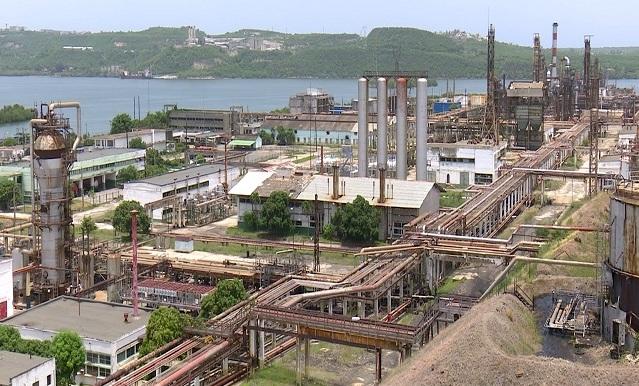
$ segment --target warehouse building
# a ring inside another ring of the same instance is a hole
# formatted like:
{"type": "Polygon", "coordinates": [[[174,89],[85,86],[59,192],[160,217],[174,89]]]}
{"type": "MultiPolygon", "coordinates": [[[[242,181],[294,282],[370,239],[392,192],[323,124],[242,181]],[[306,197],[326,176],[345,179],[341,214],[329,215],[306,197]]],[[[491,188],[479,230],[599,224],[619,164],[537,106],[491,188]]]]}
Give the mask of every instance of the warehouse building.
{"type": "MultiPolygon", "coordinates": [[[[294,130],[295,140],[296,144],[341,145],[356,144],[358,131],[357,128],[357,116],[352,114],[331,115],[325,114],[319,115],[304,114],[296,115],[267,116],[262,124],[261,129],[271,131],[275,137],[277,133],[277,128],[281,127],[294,130]]],[[[369,135],[372,135],[373,125],[370,124],[369,135]]]]}
{"type": "Polygon", "coordinates": [[[489,144],[474,144],[467,141],[462,141],[454,143],[429,143],[427,149],[427,160],[428,164],[427,175],[427,181],[464,186],[475,185],[488,185],[497,179],[499,170],[502,165],[501,157],[505,154],[506,144],[495,145],[489,144]]]}
{"type": "MultiPolygon", "coordinates": [[[[224,165],[218,164],[204,164],[204,165],[193,167],[148,178],[129,182],[124,184],[123,197],[126,200],[134,200],[143,205],[160,200],[164,198],[177,195],[185,199],[200,194],[217,191],[222,192],[225,176],[224,169],[224,165]]],[[[234,166],[228,166],[227,175],[229,185],[240,176],[240,169],[234,166]]],[[[153,211],[153,219],[159,220],[163,218],[163,209],[157,209],[153,211]]]]}
{"type": "Polygon", "coordinates": [[[379,238],[383,240],[401,237],[405,225],[420,215],[437,212],[439,208],[439,198],[442,190],[437,184],[430,182],[386,179],[384,189],[384,197],[380,199],[380,183],[378,179],[353,177],[331,177],[324,175],[300,175],[283,176],[273,172],[258,172],[248,172],[229,193],[236,198],[239,222],[242,222],[244,214],[253,210],[260,212],[261,205],[252,201],[250,196],[255,192],[264,200],[274,191],[283,191],[289,193],[291,216],[295,226],[299,228],[314,228],[316,224],[315,214],[303,209],[313,203],[317,193],[321,213],[320,226],[328,224],[339,207],[353,202],[358,195],[363,197],[373,206],[380,210],[379,238]]]}
{"type": "Polygon", "coordinates": [[[75,378],[76,383],[94,385],[97,380],[108,376],[137,357],[142,340],[145,334],[150,312],[140,309],[138,319],[132,316],[133,310],[131,306],[65,296],[62,296],[36,306],[2,321],[2,324],[16,327],[23,339],[50,340],[59,332],[63,330],[70,330],[76,332],[81,337],[86,353],[86,363],[75,378]]]}
{"type": "Polygon", "coordinates": [[[5,386],[31,386],[35,385],[42,386],[56,386],[56,378],[55,359],[5,351],[0,351],[0,385],[5,386]]]}
{"type": "Polygon", "coordinates": [[[164,129],[141,129],[130,132],[114,134],[97,135],[91,138],[94,140],[94,148],[99,149],[111,149],[115,148],[120,149],[124,149],[129,148],[130,141],[136,138],[140,138],[147,146],[158,150],[162,150],[166,149],[166,143],[173,140],[171,131],[164,129]]]}
{"type": "Polygon", "coordinates": [[[169,111],[168,115],[169,121],[169,128],[175,132],[203,132],[208,131],[230,135],[240,134],[240,112],[233,110],[192,109],[175,109],[169,111]]]}
{"type": "MultiPolygon", "coordinates": [[[[71,188],[75,196],[81,195],[82,191],[87,192],[91,190],[99,191],[116,187],[116,175],[120,170],[129,166],[133,166],[138,170],[144,170],[145,150],[139,149],[115,148],[111,149],[87,149],[77,154],[77,159],[74,163],[70,172],[71,188]]],[[[31,166],[30,161],[20,161],[10,164],[0,165],[0,175],[15,175],[24,197],[30,197],[32,191],[31,166]]]]}

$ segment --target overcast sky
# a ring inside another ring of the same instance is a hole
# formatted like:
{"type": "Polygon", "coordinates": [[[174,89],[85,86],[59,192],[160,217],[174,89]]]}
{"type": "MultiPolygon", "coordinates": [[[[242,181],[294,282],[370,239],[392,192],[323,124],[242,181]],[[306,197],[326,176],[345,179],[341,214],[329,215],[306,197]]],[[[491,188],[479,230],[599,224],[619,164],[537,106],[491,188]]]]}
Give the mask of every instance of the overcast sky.
{"type": "Polygon", "coordinates": [[[386,26],[412,27],[434,31],[458,29],[485,35],[489,20],[495,25],[497,40],[520,44],[531,45],[533,32],[541,32],[543,47],[551,47],[551,22],[559,22],[559,47],[582,47],[584,34],[592,34],[593,47],[610,46],[639,46],[639,36],[636,32],[637,0],[525,0],[411,0],[329,0],[311,1],[289,0],[170,0],[1,0],[0,23],[38,29],[45,28],[63,30],[92,31],[139,30],[154,26],[173,26],[194,25],[208,33],[220,33],[245,28],[271,29],[286,32],[366,33],[375,27],[386,26]]]}

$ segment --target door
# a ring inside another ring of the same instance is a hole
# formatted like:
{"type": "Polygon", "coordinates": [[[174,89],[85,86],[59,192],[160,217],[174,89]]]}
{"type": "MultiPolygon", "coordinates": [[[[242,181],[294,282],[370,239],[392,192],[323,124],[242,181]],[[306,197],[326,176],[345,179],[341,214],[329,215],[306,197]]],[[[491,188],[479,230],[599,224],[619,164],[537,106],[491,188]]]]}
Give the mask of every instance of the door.
{"type": "Polygon", "coordinates": [[[469,172],[460,172],[460,185],[465,187],[469,185],[469,172]]]}
{"type": "Polygon", "coordinates": [[[0,320],[5,319],[7,316],[7,301],[4,301],[0,302],[0,320]]]}

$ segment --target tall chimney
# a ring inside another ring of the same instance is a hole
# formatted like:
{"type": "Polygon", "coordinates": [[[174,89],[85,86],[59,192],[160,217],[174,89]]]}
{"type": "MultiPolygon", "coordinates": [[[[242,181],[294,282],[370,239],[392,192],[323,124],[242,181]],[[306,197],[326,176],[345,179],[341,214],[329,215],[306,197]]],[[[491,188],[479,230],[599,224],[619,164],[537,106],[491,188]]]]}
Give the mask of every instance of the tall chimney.
{"type": "Polygon", "coordinates": [[[405,180],[407,176],[407,82],[405,78],[398,78],[396,82],[397,105],[396,108],[396,127],[397,131],[396,138],[396,178],[398,179],[405,180]]]}
{"type": "Polygon", "coordinates": [[[417,81],[416,108],[416,179],[419,181],[427,181],[427,127],[428,123],[427,112],[427,79],[423,78],[419,78],[417,81]]]}
{"type": "Polygon", "coordinates": [[[584,86],[583,88],[584,92],[585,108],[591,108],[590,88],[591,68],[591,49],[590,36],[585,34],[584,39],[584,53],[583,74],[583,78],[582,82],[584,86]]]}
{"type": "Polygon", "coordinates": [[[336,200],[340,197],[339,192],[339,167],[337,164],[333,164],[335,165],[332,165],[333,181],[333,189],[332,198],[336,200]]]}
{"type": "Polygon", "coordinates": [[[388,109],[387,80],[381,76],[377,81],[377,157],[377,166],[379,170],[387,170],[387,133],[388,109]]]}
{"type": "Polygon", "coordinates": [[[368,151],[368,81],[365,77],[358,80],[358,177],[368,177],[368,159],[367,155],[368,151]]]}
{"type": "Polygon", "coordinates": [[[541,47],[540,36],[539,32],[534,34],[533,55],[533,81],[538,82],[542,81],[544,72],[541,61],[542,61],[541,54],[542,56],[541,47]]]}
{"type": "Polygon", "coordinates": [[[552,44],[552,58],[551,77],[553,81],[554,82],[555,82],[558,76],[557,69],[558,71],[557,60],[557,49],[558,23],[554,21],[553,25],[552,44]]]}
{"type": "Polygon", "coordinates": [[[380,192],[378,202],[380,203],[384,203],[386,199],[385,182],[385,175],[384,170],[380,169],[379,178],[379,190],[380,192]]]}

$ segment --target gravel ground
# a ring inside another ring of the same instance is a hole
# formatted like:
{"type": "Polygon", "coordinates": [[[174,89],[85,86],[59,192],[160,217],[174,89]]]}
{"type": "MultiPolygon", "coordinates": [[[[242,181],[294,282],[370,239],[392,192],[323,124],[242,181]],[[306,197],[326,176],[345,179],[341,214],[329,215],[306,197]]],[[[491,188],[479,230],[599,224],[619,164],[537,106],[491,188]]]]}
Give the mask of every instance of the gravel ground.
{"type": "Polygon", "coordinates": [[[534,355],[540,348],[534,317],[512,295],[501,295],[490,299],[478,305],[470,312],[440,334],[426,347],[387,378],[383,384],[390,386],[423,385],[612,385],[629,385],[638,383],[639,365],[619,364],[612,365],[586,366],[561,359],[541,357],[534,355]]]}

